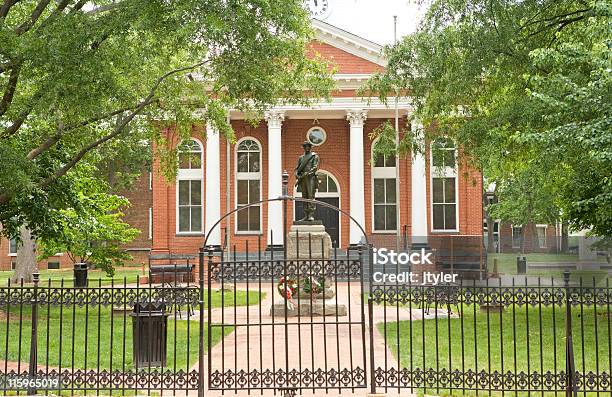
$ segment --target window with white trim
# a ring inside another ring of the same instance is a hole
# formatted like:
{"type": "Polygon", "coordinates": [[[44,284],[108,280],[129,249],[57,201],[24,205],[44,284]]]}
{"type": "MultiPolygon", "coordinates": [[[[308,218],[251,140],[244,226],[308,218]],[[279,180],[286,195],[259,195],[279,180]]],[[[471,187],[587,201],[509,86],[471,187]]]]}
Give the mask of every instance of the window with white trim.
{"type": "Polygon", "coordinates": [[[546,248],[547,246],[546,236],[547,234],[547,225],[537,225],[536,228],[538,243],[539,248],[546,248]]]}
{"type": "Polygon", "coordinates": [[[17,239],[10,239],[9,242],[9,253],[8,251],[9,256],[16,256],[17,254],[18,247],[17,243],[17,239]]]}
{"type": "MultiPolygon", "coordinates": [[[[261,149],[259,144],[253,139],[246,139],[238,143],[236,151],[236,187],[237,207],[243,207],[247,205],[261,200],[261,149]]],[[[244,210],[239,210],[236,215],[236,226],[237,232],[241,232],[248,233],[261,231],[261,205],[259,204],[250,207],[244,210]]]]}
{"type": "Polygon", "coordinates": [[[457,183],[456,150],[454,143],[449,139],[437,139],[431,145],[431,196],[432,218],[432,227],[434,231],[458,231],[457,183]]]}
{"type": "MultiPolygon", "coordinates": [[[[318,184],[317,193],[317,198],[322,197],[338,197],[339,190],[336,182],[326,171],[321,171],[317,173],[318,184]]],[[[301,187],[298,185],[296,188],[296,192],[301,193],[301,187]]]]}
{"type": "Polygon", "coordinates": [[[521,247],[522,233],[522,226],[514,226],[513,224],[512,229],[512,248],[519,248],[521,247]]]}
{"type": "Polygon", "coordinates": [[[148,218],[148,239],[152,239],[153,235],[153,211],[152,207],[149,207],[148,218]]]}
{"type": "Polygon", "coordinates": [[[203,229],[203,172],[202,168],[203,160],[203,154],[202,147],[198,141],[192,139],[181,144],[178,149],[179,167],[177,181],[177,233],[201,233],[203,229]]]}
{"type": "Polygon", "coordinates": [[[396,177],[396,155],[378,155],[373,162],[372,170],[373,186],[373,230],[377,232],[397,231],[397,212],[396,177]]]}

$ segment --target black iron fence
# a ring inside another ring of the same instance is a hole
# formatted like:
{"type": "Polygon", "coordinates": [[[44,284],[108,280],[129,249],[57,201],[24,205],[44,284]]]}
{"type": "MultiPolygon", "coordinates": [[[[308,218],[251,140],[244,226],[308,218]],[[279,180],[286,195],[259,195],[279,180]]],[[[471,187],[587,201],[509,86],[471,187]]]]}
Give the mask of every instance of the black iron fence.
{"type": "Polygon", "coordinates": [[[207,294],[208,304],[208,390],[223,391],[247,390],[258,394],[266,390],[274,390],[284,395],[293,395],[301,390],[309,390],[313,393],[323,393],[330,390],[366,388],[366,349],[365,305],[360,301],[365,292],[364,286],[363,259],[367,253],[362,245],[341,252],[323,240],[310,235],[295,233],[294,241],[298,242],[294,248],[264,251],[260,240],[254,252],[249,251],[248,243],[242,247],[234,247],[229,258],[223,250],[216,256],[211,248],[206,254],[208,291],[214,291],[213,285],[219,285],[233,293],[231,305],[221,304],[219,309],[214,312],[212,302],[215,294],[207,294]],[[224,335],[232,333],[215,347],[210,337],[216,333],[224,335]],[[247,299],[243,306],[238,306],[237,291],[245,292],[247,299]],[[262,298],[250,304],[247,298],[254,292],[262,298]]]}
{"type": "Polygon", "coordinates": [[[6,395],[8,391],[19,391],[30,394],[41,392],[57,394],[61,392],[72,394],[79,392],[116,393],[124,394],[129,391],[197,390],[200,383],[198,367],[200,329],[197,315],[201,308],[200,288],[192,283],[141,284],[138,278],[129,284],[125,278],[121,284],[113,280],[105,286],[102,280],[89,280],[87,288],[66,287],[63,280],[58,284],[49,279],[41,282],[36,274],[33,284],[9,284],[0,288],[0,393],[6,395]]]}
{"type": "Polygon", "coordinates": [[[412,283],[374,284],[368,297],[369,313],[372,330],[370,334],[371,357],[370,380],[371,391],[407,390],[429,394],[471,393],[493,395],[607,395],[611,393],[612,348],[611,315],[612,292],[608,280],[571,280],[567,272],[564,279],[539,279],[503,285],[501,279],[482,283],[473,280],[435,286],[412,283]],[[382,343],[385,349],[374,349],[382,343]]]}

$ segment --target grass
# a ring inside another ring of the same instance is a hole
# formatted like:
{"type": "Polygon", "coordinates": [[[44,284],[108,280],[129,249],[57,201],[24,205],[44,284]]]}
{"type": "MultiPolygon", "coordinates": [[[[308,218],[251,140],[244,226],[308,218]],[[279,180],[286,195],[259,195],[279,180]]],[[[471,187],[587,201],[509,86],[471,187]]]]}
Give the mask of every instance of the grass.
{"type": "MultiPolygon", "coordinates": [[[[519,254],[513,253],[490,253],[488,256],[488,263],[489,271],[493,272],[494,259],[498,259],[498,272],[502,274],[513,275],[517,275],[517,268],[516,259],[519,254]]],[[[568,254],[527,253],[519,255],[526,256],[528,265],[531,262],[566,263],[574,263],[578,262],[578,255],[568,254]]],[[[581,277],[585,280],[591,281],[593,278],[600,280],[609,276],[607,271],[572,270],[570,277],[573,281],[578,281],[581,277]]],[[[528,269],[528,275],[547,277],[563,277],[563,271],[556,269],[546,270],[548,269],[528,269]]]]}
{"type": "MultiPolygon", "coordinates": [[[[113,277],[109,277],[104,271],[97,269],[90,269],[88,272],[88,277],[91,283],[98,285],[99,279],[102,285],[109,285],[114,281],[115,285],[122,285],[124,281],[128,284],[132,284],[137,282],[137,277],[142,275],[142,268],[139,266],[127,266],[116,268],[113,277]]],[[[55,269],[49,270],[45,269],[40,271],[40,280],[41,285],[49,285],[49,279],[52,286],[58,286],[73,287],[73,269],[55,269]],[[62,279],[64,282],[62,285],[62,279]]],[[[0,286],[7,286],[9,280],[13,273],[12,269],[11,271],[0,271],[0,286]]]]}
{"type": "MultiPolygon", "coordinates": [[[[565,369],[565,313],[562,307],[536,307],[509,308],[504,314],[480,312],[476,305],[463,307],[463,318],[417,320],[386,323],[386,337],[388,348],[399,361],[402,368],[448,369],[493,371],[532,372],[561,371],[565,369]],[[397,340],[399,331],[399,351],[397,340]]],[[[583,372],[611,372],[610,360],[611,338],[608,328],[609,317],[600,315],[605,308],[598,307],[598,316],[591,305],[581,314],[578,306],[572,313],[575,360],[577,370],[583,372]],[[597,332],[594,325],[598,321],[597,332]]],[[[424,389],[425,394],[451,395],[449,390],[424,389]]],[[[385,326],[380,322],[377,327],[381,335],[385,335],[385,326]]],[[[452,395],[462,395],[464,391],[454,391],[452,395]]]]}
{"type": "MultiPolygon", "coordinates": [[[[46,307],[40,309],[38,327],[38,364],[54,367],[85,369],[116,369],[134,369],[133,354],[133,339],[132,318],[128,315],[113,313],[110,307],[78,308],[72,307],[53,307],[48,311],[46,307]]],[[[199,320],[175,320],[169,317],[167,327],[167,364],[164,369],[188,370],[197,363],[199,344],[199,320]]],[[[10,313],[7,337],[7,320],[0,321],[0,340],[2,344],[0,355],[0,361],[22,362],[22,370],[27,368],[27,362],[29,358],[31,323],[31,308],[24,306],[21,313],[23,319],[20,334],[19,309],[13,308],[10,313]]],[[[213,345],[219,342],[222,337],[220,329],[214,328],[212,336],[213,345]]],[[[226,327],[225,336],[233,331],[233,327],[226,327]]],[[[206,350],[207,336],[207,327],[203,336],[206,350]]]]}

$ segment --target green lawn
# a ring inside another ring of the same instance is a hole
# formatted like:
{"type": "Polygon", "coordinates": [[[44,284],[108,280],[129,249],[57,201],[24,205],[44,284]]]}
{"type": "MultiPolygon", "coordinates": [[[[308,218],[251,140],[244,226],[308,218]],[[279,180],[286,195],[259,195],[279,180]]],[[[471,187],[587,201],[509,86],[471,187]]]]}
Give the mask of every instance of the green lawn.
{"type": "MultiPolygon", "coordinates": [[[[513,275],[517,275],[517,268],[516,259],[519,254],[513,253],[490,253],[488,256],[488,267],[490,272],[493,272],[494,259],[498,259],[498,272],[502,274],[513,275]]],[[[525,254],[528,264],[530,262],[567,263],[578,262],[578,256],[570,254],[556,254],[534,253],[525,254]]],[[[571,280],[576,281],[582,278],[591,281],[594,277],[599,280],[608,276],[607,271],[581,271],[571,270],[571,280]]],[[[529,269],[528,265],[528,275],[547,277],[563,277],[563,271],[556,269],[549,270],[543,269],[529,269]]]]}
{"type": "MultiPolygon", "coordinates": [[[[554,310],[554,322],[552,307],[541,309],[541,320],[538,307],[529,307],[527,315],[525,306],[516,309],[514,319],[511,307],[500,317],[500,313],[482,313],[473,305],[464,307],[463,318],[439,318],[437,322],[433,319],[387,323],[386,336],[389,349],[397,359],[398,353],[397,335],[399,326],[399,356],[401,368],[449,368],[463,370],[472,369],[490,371],[544,371],[565,370],[565,352],[564,309],[558,306],[554,310]]],[[[578,371],[610,372],[610,335],[608,329],[608,317],[601,312],[606,308],[597,307],[598,313],[597,318],[591,305],[581,316],[579,307],[573,310],[573,331],[576,367],[578,371]],[[598,336],[594,335],[596,318],[598,323],[598,336]],[[581,321],[585,331],[581,333],[581,321]]],[[[385,332],[383,322],[376,325],[381,335],[385,332]]],[[[437,394],[436,389],[427,389],[424,394],[437,394]]],[[[449,395],[449,390],[441,390],[440,395],[449,395]]],[[[452,395],[464,394],[458,391],[452,395]]]]}
{"type": "MultiPolygon", "coordinates": [[[[114,281],[114,285],[122,285],[124,281],[128,284],[132,284],[136,283],[138,275],[142,276],[142,268],[139,266],[128,266],[124,267],[119,267],[115,269],[115,273],[113,277],[109,277],[104,271],[98,269],[88,270],[88,279],[97,286],[99,279],[102,285],[109,285],[114,281]]],[[[62,278],[64,281],[63,286],[70,287],[73,285],[73,269],[55,269],[51,270],[41,270],[40,275],[41,285],[49,285],[49,279],[52,286],[61,286],[62,278]]],[[[0,271],[0,286],[6,286],[14,271],[0,271]]]]}
{"type": "MultiPolygon", "coordinates": [[[[112,369],[134,369],[133,354],[133,341],[132,318],[128,315],[112,313],[111,308],[97,306],[89,308],[76,308],[64,307],[60,313],[60,307],[52,307],[50,311],[45,308],[39,309],[38,336],[38,364],[59,368],[61,360],[61,368],[96,369],[112,369]]],[[[168,319],[167,334],[167,369],[188,370],[197,363],[199,344],[199,321],[176,320],[168,319]]],[[[19,308],[12,308],[9,325],[8,344],[6,344],[7,332],[6,320],[0,321],[0,340],[2,341],[0,351],[0,362],[6,360],[16,362],[21,360],[23,368],[27,369],[30,346],[31,318],[31,308],[23,306],[23,319],[21,336],[19,332],[19,308]]],[[[212,337],[213,345],[221,340],[221,332],[219,328],[214,328],[212,337]]],[[[228,327],[224,330],[226,335],[233,331],[233,327],[228,327]]],[[[203,342],[207,343],[206,326],[203,342]]]]}

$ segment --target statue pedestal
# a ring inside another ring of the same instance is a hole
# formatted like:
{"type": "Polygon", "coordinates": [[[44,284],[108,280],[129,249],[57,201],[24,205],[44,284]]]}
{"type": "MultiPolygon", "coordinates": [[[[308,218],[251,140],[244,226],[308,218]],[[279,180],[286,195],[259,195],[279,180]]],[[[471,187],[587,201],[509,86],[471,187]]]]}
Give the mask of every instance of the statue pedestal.
{"type": "Polygon", "coordinates": [[[303,317],[308,316],[337,316],[339,317],[348,315],[346,304],[337,302],[336,298],[321,299],[313,300],[301,298],[295,298],[293,302],[280,298],[277,303],[273,304],[270,310],[270,316],[274,315],[275,318],[284,317],[285,313],[285,306],[287,311],[287,317],[295,317],[299,316],[303,317]]]}
{"type": "Polygon", "coordinates": [[[331,257],[332,249],[332,243],[331,238],[325,230],[324,225],[319,221],[298,221],[293,224],[287,237],[287,259],[326,259],[331,257]]]}
{"type": "MultiPolygon", "coordinates": [[[[286,277],[299,285],[292,300],[287,300],[281,296],[276,303],[273,303],[270,309],[270,315],[283,318],[286,312],[288,317],[307,316],[346,316],[348,313],[346,304],[337,301],[336,293],[333,288],[334,281],[327,279],[323,279],[323,274],[312,274],[311,277],[300,273],[299,280],[296,274],[286,277]],[[319,292],[314,293],[310,290],[315,284],[319,286],[319,292]]],[[[295,261],[300,265],[323,259],[328,259],[332,257],[332,240],[321,221],[297,221],[291,228],[286,240],[287,248],[287,259],[295,261]]]]}

